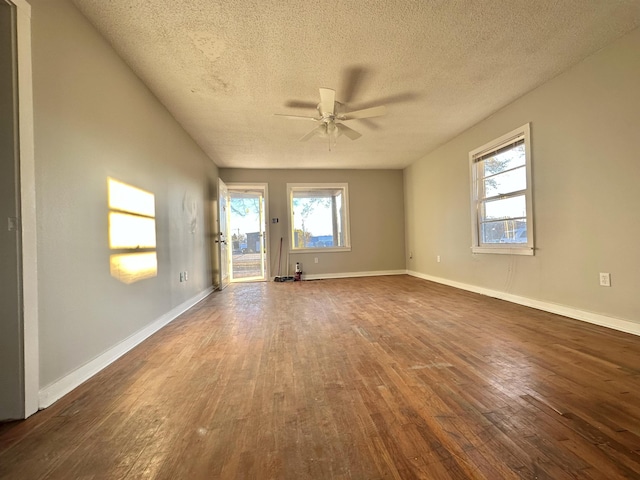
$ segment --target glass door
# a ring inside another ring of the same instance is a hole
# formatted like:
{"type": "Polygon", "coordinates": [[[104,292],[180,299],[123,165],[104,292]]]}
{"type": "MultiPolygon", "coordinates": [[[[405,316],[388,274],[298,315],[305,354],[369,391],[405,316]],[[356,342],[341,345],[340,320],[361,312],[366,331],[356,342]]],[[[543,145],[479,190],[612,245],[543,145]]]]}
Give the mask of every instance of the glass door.
{"type": "Polygon", "coordinates": [[[231,264],[231,281],[235,282],[250,281],[264,281],[267,277],[266,265],[267,249],[268,242],[266,236],[265,207],[266,185],[238,185],[228,184],[229,204],[229,233],[232,247],[231,264]]]}

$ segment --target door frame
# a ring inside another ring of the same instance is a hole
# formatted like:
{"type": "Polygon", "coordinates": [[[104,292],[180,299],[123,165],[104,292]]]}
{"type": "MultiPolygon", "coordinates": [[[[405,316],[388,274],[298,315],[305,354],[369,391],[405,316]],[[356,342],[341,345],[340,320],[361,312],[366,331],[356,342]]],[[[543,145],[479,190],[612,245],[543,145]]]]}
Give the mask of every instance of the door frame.
{"type": "MultiPolygon", "coordinates": [[[[269,222],[269,206],[268,183],[252,182],[230,182],[226,184],[228,189],[229,190],[254,189],[261,189],[264,193],[263,197],[264,205],[263,218],[264,216],[264,235],[263,242],[265,250],[266,250],[264,260],[265,264],[264,271],[265,273],[264,280],[257,280],[260,281],[267,281],[270,277],[270,249],[269,222]]],[[[236,283],[241,283],[243,280],[236,280],[236,283]]]]}
{"type": "Polygon", "coordinates": [[[39,364],[37,254],[36,215],[36,192],[34,144],[31,34],[31,6],[24,0],[3,0],[15,7],[16,17],[16,34],[18,85],[17,99],[18,105],[18,119],[19,173],[18,180],[20,192],[22,287],[22,317],[23,343],[22,347],[24,376],[24,419],[39,410],[39,364]]]}

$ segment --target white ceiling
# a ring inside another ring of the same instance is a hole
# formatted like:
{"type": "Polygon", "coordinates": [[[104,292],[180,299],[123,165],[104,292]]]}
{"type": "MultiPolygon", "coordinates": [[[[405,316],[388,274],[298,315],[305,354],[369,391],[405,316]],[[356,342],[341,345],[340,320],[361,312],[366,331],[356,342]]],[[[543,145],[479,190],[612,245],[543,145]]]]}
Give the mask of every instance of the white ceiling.
{"type": "Polygon", "coordinates": [[[530,90],[547,81],[640,24],[640,0],[358,0],[72,0],[77,5],[218,166],[245,168],[403,168],[530,90]],[[314,123],[275,117],[273,113],[316,115],[313,105],[319,102],[318,87],[336,88],[336,99],[355,109],[386,103],[388,114],[379,118],[348,121],[348,125],[364,135],[355,142],[342,135],[330,152],[327,139],[316,137],[305,143],[297,141],[314,127],[314,123]]]}

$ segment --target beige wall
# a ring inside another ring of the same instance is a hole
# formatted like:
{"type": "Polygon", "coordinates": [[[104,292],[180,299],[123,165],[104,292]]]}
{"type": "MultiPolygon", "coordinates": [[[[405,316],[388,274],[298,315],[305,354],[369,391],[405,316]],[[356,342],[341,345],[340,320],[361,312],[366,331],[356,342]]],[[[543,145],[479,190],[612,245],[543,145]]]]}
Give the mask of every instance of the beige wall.
{"type": "Polygon", "coordinates": [[[296,262],[301,262],[305,275],[331,275],[351,273],[382,272],[405,269],[404,246],[403,189],[402,171],[398,170],[262,170],[220,169],[220,177],[226,182],[256,182],[268,183],[269,203],[269,216],[279,218],[279,224],[268,223],[271,253],[271,276],[276,275],[278,270],[278,254],[280,238],[284,238],[282,269],[284,275],[288,242],[287,183],[348,183],[352,250],[348,252],[338,252],[291,254],[289,264],[292,272],[296,262]],[[318,257],[318,264],[313,263],[314,257],[318,257]]]}
{"type": "Polygon", "coordinates": [[[640,90],[637,85],[640,74],[640,30],[636,30],[495,114],[409,167],[405,171],[405,199],[407,234],[407,254],[413,252],[415,258],[406,260],[410,270],[431,276],[640,323],[640,214],[640,90]],[[468,152],[530,121],[532,136],[534,209],[536,250],[534,257],[470,253],[471,230],[468,152]],[[599,287],[598,272],[611,272],[612,288],[599,287]],[[441,255],[441,263],[436,262],[436,255],[441,255]]]}
{"type": "Polygon", "coordinates": [[[44,387],[68,374],[211,286],[211,261],[209,245],[210,199],[217,180],[217,168],[78,11],[67,1],[31,0],[32,14],[34,109],[37,195],[40,343],[40,385],[44,387]],[[109,267],[107,177],[113,177],[155,194],[158,267],[158,277],[127,285],[111,277],[109,267]],[[189,282],[179,283],[179,271],[189,271],[189,282]]]}

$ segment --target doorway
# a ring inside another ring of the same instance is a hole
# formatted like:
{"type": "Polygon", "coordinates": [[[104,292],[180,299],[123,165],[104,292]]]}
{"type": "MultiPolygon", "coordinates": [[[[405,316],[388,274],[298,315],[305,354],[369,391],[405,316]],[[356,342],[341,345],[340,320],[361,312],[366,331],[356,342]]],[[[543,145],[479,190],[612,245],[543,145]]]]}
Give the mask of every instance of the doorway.
{"type": "Polygon", "coordinates": [[[229,206],[229,231],[232,247],[231,263],[230,270],[232,282],[265,281],[268,276],[268,244],[266,232],[266,226],[267,184],[228,184],[229,206]]]}

